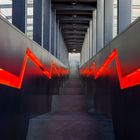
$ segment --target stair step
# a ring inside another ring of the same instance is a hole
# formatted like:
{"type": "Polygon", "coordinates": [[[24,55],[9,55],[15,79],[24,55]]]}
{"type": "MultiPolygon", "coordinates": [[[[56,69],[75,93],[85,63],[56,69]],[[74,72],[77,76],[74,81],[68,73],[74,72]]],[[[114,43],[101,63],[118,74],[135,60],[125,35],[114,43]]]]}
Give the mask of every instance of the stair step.
{"type": "Polygon", "coordinates": [[[64,88],[60,88],[60,94],[63,95],[77,95],[84,94],[84,90],[81,90],[81,88],[72,88],[68,87],[70,88],[65,87],[64,88]]]}
{"type": "Polygon", "coordinates": [[[77,112],[75,111],[79,112],[83,112],[87,111],[86,108],[86,99],[84,95],[53,95],[52,100],[52,112],[77,112]]]}
{"type": "Polygon", "coordinates": [[[66,83],[65,82],[64,87],[69,87],[76,88],[76,87],[80,88],[81,87],[81,83],[76,83],[70,82],[72,83],[66,83]]]}
{"type": "Polygon", "coordinates": [[[29,125],[28,133],[27,136],[27,140],[95,140],[99,137],[98,129],[98,125],[96,120],[95,120],[86,113],[78,113],[74,112],[76,113],[49,113],[36,118],[30,120],[29,125]]]}
{"type": "Polygon", "coordinates": [[[69,79],[65,82],[68,83],[66,82],[75,83],[81,83],[81,80],[79,79],[69,79]]]}

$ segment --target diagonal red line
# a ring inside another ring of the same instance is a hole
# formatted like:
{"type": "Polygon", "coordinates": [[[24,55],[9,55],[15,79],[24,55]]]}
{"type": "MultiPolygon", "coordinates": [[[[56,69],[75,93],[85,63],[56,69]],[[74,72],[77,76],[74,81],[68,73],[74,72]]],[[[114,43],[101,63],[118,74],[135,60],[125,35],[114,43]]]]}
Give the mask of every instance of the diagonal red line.
{"type": "Polygon", "coordinates": [[[94,66],[92,65],[91,64],[92,68],[91,66],[90,69],[87,70],[87,68],[83,69],[80,70],[81,75],[85,75],[88,76],[92,74],[92,76],[93,74],[95,79],[99,78],[99,76],[103,73],[106,68],[111,62],[115,60],[117,72],[119,80],[121,90],[122,89],[123,89],[138,85],[140,84],[140,69],[138,69],[135,71],[123,77],[122,75],[121,68],[119,62],[117,53],[116,49],[114,49],[102,65],[98,70],[93,69],[95,68],[95,63],[94,66]]]}
{"type": "Polygon", "coordinates": [[[0,68],[0,84],[1,84],[15,88],[21,89],[19,88],[21,88],[24,75],[26,67],[27,61],[28,59],[37,67],[42,70],[43,74],[48,78],[51,79],[53,75],[53,70],[54,68],[57,73],[57,75],[60,75],[59,71],[56,67],[55,64],[52,63],[50,69],[50,70],[43,65],[38,59],[30,50],[30,49],[27,48],[26,53],[24,57],[22,66],[21,71],[19,76],[17,76],[11,73],[4,70],[5,69],[0,68]]]}

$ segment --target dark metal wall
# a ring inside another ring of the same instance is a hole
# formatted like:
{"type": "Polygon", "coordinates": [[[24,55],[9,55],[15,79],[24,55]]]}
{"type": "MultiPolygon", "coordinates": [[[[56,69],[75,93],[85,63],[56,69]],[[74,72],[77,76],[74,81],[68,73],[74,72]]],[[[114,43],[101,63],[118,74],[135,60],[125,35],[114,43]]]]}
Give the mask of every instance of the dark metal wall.
{"type": "MultiPolygon", "coordinates": [[[[44,68],[35,66],[30,59],[28,59],[23,79],[22,85],[20,89],[10,87],[5,85],[4,83],[10,81],[15,80],[6,79],[2,84],[1,78],[7,76],[8,74],[4,75],[0,74],[0,82],[1,82],[0,87],[0,139],[5,140],[26,140],[26,133],[29,119],[34,116],[46,113],[50,110],[51,96],[53,94],[59,94],[58,90],[61,85],[62,80],[62,76],[60,77],[54,77],[51,79],[47,78],[43,73],[44,72],[44,68]]],[[[12,74],[18,77],[20,75],[23,63],[23,60],[26,53],[27,47],[32,52],[44,67],[50,70],[51,63],[55,63],[56,67],[67,68],[67,67],[47,51],[31,40],[27,38],[24,34],[1,17],[0,18],[0,73],[4,70],[11,74],[12,74]]]]}
{"type": "Polygon", "coordinates": [[[94,107],[97,112],[108,116],[112,118],[113,122],[115,135],[117,140],[133,140],[131,139],[139,140],[140,138],[140,109],[140,75],[139,71],[140,65],[140,41],[139,37],[140,33],[140,19],[139,19],[129,26],[125,31],[120,34],[110,43],[104,48],[95,56],[85,64],[81,68],[81,74],[84,75],[84,79],[87,89],[87,94],[93,95],[94,99],[94,107]],[[118,73],[115,60],[117,60],[118,57],[118,63],[116,63],[120,65],[120,73],[118,73]],[[125,88],[120,86],[120,80],[124,85],[128,85],[125,88]],[[122,79],[118,79],[118,75],[122,75],[122,79]],[[117,55],[113,56],[113,49],[117,55]],[[94,76],[97,76],[98,75],[97,79],[95,81],[94,76]],[[95,64],[95,66],[93,67],[90,66],[95,64]],[[91,74],[91,76],[87,75],[91,74]]]}

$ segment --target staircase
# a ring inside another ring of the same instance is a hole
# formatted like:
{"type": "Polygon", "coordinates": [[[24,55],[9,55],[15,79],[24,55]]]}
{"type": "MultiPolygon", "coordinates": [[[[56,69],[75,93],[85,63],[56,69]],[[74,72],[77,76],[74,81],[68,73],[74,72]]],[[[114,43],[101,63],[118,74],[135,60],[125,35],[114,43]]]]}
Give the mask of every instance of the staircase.
{"type": "MultiPolygon", "coordinates": [[[[52,100],[52,105],[51,112],[41,116],[31,119],[29,125],[27,137],[27,140],[100,140],[100,136],[98,122],[96,118],[91,115],[88,114],[87,110],[86,101],[86,97],[84,94],[84,90],[82,87],[80,79],[78,76],[70,76],[70,78],[65,81],[64,85],[60,90],[60,94],[58,95],[53,95],[52,100]]],[[[113,140],[108,137],[108,139],[106,140],[113,140]]],[[[105,140],[105,137],[102,138],[105,140]]]]}

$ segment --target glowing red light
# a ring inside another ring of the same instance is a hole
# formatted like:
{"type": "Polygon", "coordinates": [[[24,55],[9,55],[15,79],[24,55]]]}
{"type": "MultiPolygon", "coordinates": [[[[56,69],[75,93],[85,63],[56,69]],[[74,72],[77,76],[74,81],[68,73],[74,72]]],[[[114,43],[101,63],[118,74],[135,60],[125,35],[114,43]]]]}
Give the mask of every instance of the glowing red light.
{"type": "Polygon", "coordinates": [[[95,68],[95,63],[90,66],[90,68],[86,67],[86,68],[80,70],[81,75],[87,76],[92,75],[93,75],[95,79],[99,78],[99,77],[104,71],[107,66],[114,60],[115,60],[116,64],[116,66],[118,77],[119,78],[120,88],[123,89],[138,85],[140,84],[140,69],[137,70],[123,77],[122,75],[121,68],[119,62],[117,53],[116,49],[114,49],[105,61],[101,67],[97,70],[93,69],[95,68]]]}
{"type": "MultiPolygon", "coordinates": [[[[55,75],[60,76],[61,72],[60,74],[59,68],[56,67],[54,63],[51,64],[50,69],[47,68],[42,64],[41,63],[37,58],[30,50],[30,49],[27,48],[26,53],[24,57],[22,66],[21,71],[19,76],[16,76],[8,72],[1,68],[0,69],[0,84],[1,84],[15,88],[21,89],[19,88],[21,88],[24,75],[27,62],[28,58],[29,58],[32,63],[41,70],[44,75],[48,78],[51,79],[53,75],[55,75]]],[[[69,71],[63,68],[60,68],[64,71],[67,71],[67,72],[62,74],[64,75],[68,74],[68,72],[69,71]]]]}

